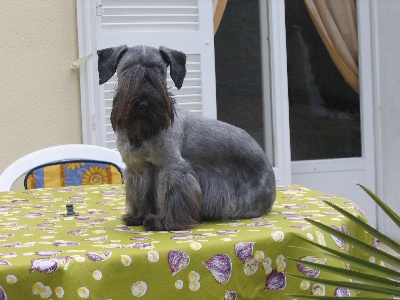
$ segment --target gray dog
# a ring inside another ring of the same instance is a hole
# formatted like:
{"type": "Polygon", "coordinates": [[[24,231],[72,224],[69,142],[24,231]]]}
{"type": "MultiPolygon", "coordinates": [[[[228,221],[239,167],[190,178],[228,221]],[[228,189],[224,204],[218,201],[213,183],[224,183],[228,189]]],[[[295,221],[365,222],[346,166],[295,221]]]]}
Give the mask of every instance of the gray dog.
{"type": "Polygon", "coordinates": [[[206,220],[226,220],[258,217],[270,211],[275,199],[275,180],[272,168],[261,148],[245,131],[225,123],[213,119],[203,118],[176,106],[173,97],[168,91],[166,80],[168,65],[174,85],[180,90],[186,73],[186,54],[164,47],[156,48],[145,46],[128,47],[124,45],[119,47],[98,50],[98,67],[100,84],[107,82],[117,71],[118,85],[114,98],[111,116],[112,127],[117,134],[117,146],[126,165],[125,173],[127,213],[122,217],[127,226],[143,224],[146,230],[182,230],[206,220]]]}

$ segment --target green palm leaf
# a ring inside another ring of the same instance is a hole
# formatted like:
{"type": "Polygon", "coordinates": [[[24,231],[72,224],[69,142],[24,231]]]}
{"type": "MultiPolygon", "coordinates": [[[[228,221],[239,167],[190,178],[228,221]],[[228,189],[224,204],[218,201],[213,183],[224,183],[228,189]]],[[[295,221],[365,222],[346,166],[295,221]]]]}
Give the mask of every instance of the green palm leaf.
{"type": "MultiPolygon", "coordinates": [[[[323,254],[334,258],[351,264],[365,270],[369,273],[373,273],[377,275],[382,276],[396,280],[400,280],[400,273],[388,268],[381,266],[359,258],[321,245],[301,236],[293,234],[293,236],[304,241],[305,242],[313,246],[321,249],[327,252],[323,254]],[[334,254],[329,256],[329,253],[334,254]]],[[[311,251],[315,251],[317,250],[309,249],[311,251]]]]}
{"type": "Polygon", "coordinates": [[[324,231],[346,242],[372,256],[390,264],[400,269],[400,259],[385,252],[369,245],[355,238],[343,233],[336,230],[328,226],[318,222],[309,219],[305,219],[310,223],[324,231]]]}
{"type": "Polygon", "coordinates": [[[369,225],[357,217],[336,205],[328,201],[322,201],[327,204],[348,218],[354,222],[359,226],[372,235],[378,239],[378,240],[391,248],[395,251],[399,253],[400,253],[400,244],[399,244],[369,225]]]}
{"type": "MultiPolygon", "coordinates": [[[[359,268],[360,271],[349,270],[302,260],[290,258],[287,259],[314,269],[320,270],[322,274],[335,274],[349,279],[349,281],[340,281],[318,278],[312,278],[294,274],[286,273],[286,275],[322,284],[330,285],[363,291],[376,293],[381,295],[400,296],[400,272],[384,267],[345,253],[323,246],[298,235],[292,235],[315,247],[323,250],[323,252],[313,249],[308,249],[311,251],[321,253],[326,256],[346,262],[359,268]],[[350,278],[359,281],[350,283],[350,278]]],[[[310,223],[333,236],[374,257],[390,264],[400,270],[400,259],[396,257],[371,246],[355,238],[335,229],[310,219],[305,219],[310,223]]],[[[323,201],[356,224],[360,228],[366,231],[379,240],[398,253],[400,253],[400,244],[391,239],[344,209],[328,201],[323,201]]],[[[365,187],[359,184],[359,185],[384,211],[396,224],[400,228],[400,217],[372,192],[365,187]]],[[[301,299],[336,299],[338,297],[309,295],[289,295],[301,299]]],[[[365,299],[386,299],[388,298],[358,297],[346,297],[346,299],[356,298],[361,300],[365,299]]]]}
{"type": "Polygon", "coordinates": [[[326,279],[316,278],[312,278],[295,274],[289,273],[284,273],[288,276],[299,278],[305,280],[316,282],[322,284],[331,285],[339,287],[347,288],[352,289],[376,293],[380,294],[389,295],[400,296],[400,289],[391,288],[374,285],[359,283],[350,282],[344,281],[338,281],[326,279]]]}
{"type": "Polygon", "coordinates": [[[371,198],[373,200],[377,203],[386,214],[389,217],[395,222],[398,227],[400,227],[400,217],[389,207],[376,195],[371,191],[367,188],[360,184],[358,184],[371,198]]]}
{"type": "Polygon", "coordinates": [[[307,295],[286,295],[288,296],[301,299],[312,299],[331,300],[346,299],[350,299],[367,300],[386,300],[389,298],[384,298],[366,297],[347,297],[341,298],[330,296],[325,296],[307,295]]]}
{"type": "Polygon", "coordinates": [[[298,263],[303,265],[308,266],[321,271],[326,271],[330,274],[334,274],[347,277],[359,281],[369,283],[373,283],[389,287],[395,287],[400,288],[400,282],[377,276],[351,270],[340,268],[330,266],[301,260],[300,259],[286,258],[287,259],[298,263]]]}

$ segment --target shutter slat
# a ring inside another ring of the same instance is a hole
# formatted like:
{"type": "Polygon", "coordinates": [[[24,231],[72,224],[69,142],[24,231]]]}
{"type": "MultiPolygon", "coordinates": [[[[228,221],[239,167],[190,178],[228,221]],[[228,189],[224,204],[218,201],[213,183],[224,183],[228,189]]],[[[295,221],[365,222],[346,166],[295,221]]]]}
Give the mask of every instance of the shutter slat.
{"type": "Polygon", "coordinates": [[[151,6],[149,5],[158,6],[166,6],[170,7],[179,6],[197,6],[197,1],[199,0],[137,0],[131,1],[133,0],[103,0],[102,2],[103,6],[133,6],[131,5],[140,6],[151,6]]]}
{"type": "Polygon", "coordinates": [[[110,1],[103,1],[101,20],[100,24],[103,31],[114,31],[118,32],[122,31],[151,32],[165,32],[170,31],[174,32],[195,31],[199,31],[199,13],[197,0],[192,1],[166,0],[156,0],[140,1],[136,0],[134,1],[115,1],[115,3],[110,1]]]}

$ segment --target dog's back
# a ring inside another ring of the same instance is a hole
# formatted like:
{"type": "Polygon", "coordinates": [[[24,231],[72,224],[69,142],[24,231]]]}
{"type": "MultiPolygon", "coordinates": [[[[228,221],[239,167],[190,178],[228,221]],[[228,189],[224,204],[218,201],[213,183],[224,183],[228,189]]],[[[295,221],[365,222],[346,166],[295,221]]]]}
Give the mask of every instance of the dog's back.
{"type": "Polygon", "coordinates": [[[257,217],[270,210],[275,199],[275,177],[271,166],[264,152],[255,140],[244,130],[217,120],[201,117],[176,107],[177,118],[183,127],[184,139],[181,152],[183,159],[189,162],[199,178],[203,197],[202,214],[203,219],[229,219],[257,217]]]}

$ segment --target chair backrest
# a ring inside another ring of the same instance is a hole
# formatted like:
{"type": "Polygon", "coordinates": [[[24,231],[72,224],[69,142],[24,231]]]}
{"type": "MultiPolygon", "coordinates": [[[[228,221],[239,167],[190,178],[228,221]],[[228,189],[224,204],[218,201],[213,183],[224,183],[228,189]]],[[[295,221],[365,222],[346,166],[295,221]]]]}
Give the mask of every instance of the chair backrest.
{"type": "Polygon", "coordinates": [[[76,144],[67,144],[42,149],[31,153],[20,158],[6,168],[0,175],[0,191],[9,191],[14,183],[22,176],[26,175],[24,182],[26,188],[39,187],[50,187],[51,185],[60,184],[59,186],[63,186],[63,184],[72,185],[78,185],[67,179],[74,176],[71,172],[75,174],[80,174],[82,178],[87,175],[81,184],[101,184],[97,179],[90,178],[90,172],[93,176],[94,171],[104,172],[98,168],[103,168],[107,170],[105,176],[117,178],[118,174],[120,175],[125,166],[120,155],[117,151],[102,147],[90,145],[76,144]],[[59,181],[49,180],[52,173],[58,176],[65,176],[59,181]],[[41,183],[45,181],[51,182],[46,185],[41,183]],[[45,169],[47,178],[44,177],[45,169]]]}

